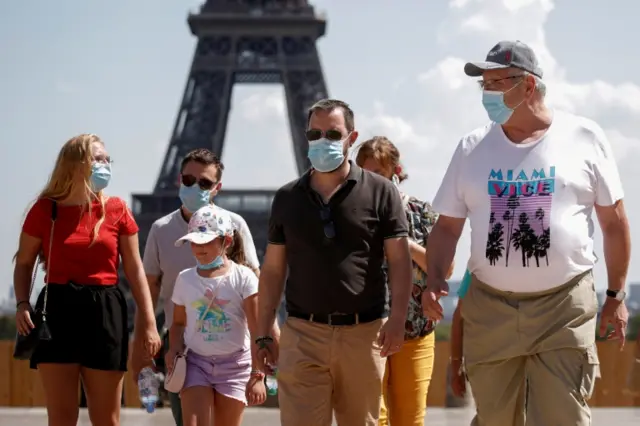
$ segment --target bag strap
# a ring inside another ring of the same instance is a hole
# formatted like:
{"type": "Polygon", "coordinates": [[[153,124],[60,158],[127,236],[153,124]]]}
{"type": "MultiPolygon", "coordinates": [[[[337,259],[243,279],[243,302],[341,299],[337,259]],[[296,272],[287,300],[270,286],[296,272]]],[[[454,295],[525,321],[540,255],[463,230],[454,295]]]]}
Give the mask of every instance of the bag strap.
{"type": "MultiPolygon", "coordinates": [[[[51,225],[49,242],[49,246],[48,259],[45,259],[46,265],[46,271],[45,292],[43,308],[42,314],[44,319],[46,314],[46,310],[48,295],[48,285],[51,261],[52,246],[54,231],[55,220],[57,219],[58,207],[56,200],[52,200],[51,218],[51,225]]],[[[37,273],[38,264],[42,261],[44,257],[43,255],[39,255],[36,264],[34,265],[30,289],[29,292],[29,301],[31,298],[37,273]]]]}
{"type": "MultiPolygon", "coordinates": [[[[206,309],[203,311],[195,325],[196,328],[193,330],[193,334],[197,333],[197,328],[200,322],[203,320],[210,309],[212,305],[215,298],[213,295],[206,309]]],[[[189,345],[185,342],[185,348],[183,352],[186,355],[189,349],[189,345]]]]}

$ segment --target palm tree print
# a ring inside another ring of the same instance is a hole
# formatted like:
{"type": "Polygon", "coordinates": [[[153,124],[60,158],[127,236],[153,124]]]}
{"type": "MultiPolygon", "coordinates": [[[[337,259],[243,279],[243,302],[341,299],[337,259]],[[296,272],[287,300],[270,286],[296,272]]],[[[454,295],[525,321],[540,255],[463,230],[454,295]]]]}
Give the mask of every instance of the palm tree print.
{"type": "Polygon", "coordinates": [[[498,222],[493,225],[492,231],[491,231],[487,240],[486,253],[486,257],[488,258],[491,265],[496,265],[498,259],[502,256],[504,249],[504,224],[498,222]]]}
{"type": "Polygon", "coordinates": [[[536,259],[537,266],[539,266],[539,258],[544,257],[546,261],[546,265],[549,265],[548,255],[548,251],[550,243],[549,236],[549,229],[544,229],[544,223],[545,211],[541,207],[536,210],[535,216],[540,222],[541,228],[543,232],[538,238],[537,252],[536,259]]]}
{"type": "Polygon", "coordinates": [[[507,205],[508,210],[506,210],[503,216],[503,220],[507,223],[508,228],[507,241],[505,261],[505,266],[508,266],[509,260],[509,256],[511,245],[513,229],[515,218],[515,211],[520,205],[519,199],[517,195],[513,195],[508,198],[507,205]]]}
{"type": "Polygon", "coordinates": [[[533,266],[534,261],[537,268],[543,265],[549,266],[550,232],[549,226],[545,227],[545,220],[548,214],[548,208],[536,207],[537,202],[530,199],[521,200],[518,196],[510,196],[503,206],[504,214],[498,206],[499,213],[491,212],[489,219],[489,231],[487,239],[485,255],[491,266],[496,265],[504,255],[505,261],[505,266],[509,266],[510,255],[510,251],[519,252],[519,259],[523,267],[533,266]]]}
{"type": "Polygon", "coordinates": [[[529,266],[529,260],[533,255],[537,237],[535,233],[528,222],[529,222],[528,214],[524,212],[519,215],[518,224],[518,228],[513,231],[511,238],[515,250],[520,250],[522,259],[522,266],[524,267],[529,266]]]}

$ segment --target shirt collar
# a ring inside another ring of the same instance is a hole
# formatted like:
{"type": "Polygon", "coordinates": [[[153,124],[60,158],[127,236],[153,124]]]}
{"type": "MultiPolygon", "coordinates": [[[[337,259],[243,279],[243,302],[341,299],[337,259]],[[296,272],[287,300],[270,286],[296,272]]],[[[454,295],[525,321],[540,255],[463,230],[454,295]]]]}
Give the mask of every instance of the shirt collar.
{"type": "MultiPolygon", "coordinates": [[[[346,178],[346,182],[351,182],[355,183],[360,181],[363,173],[363,169],[361,168],[351,160],[348,160],[350,165],[350,170],[346,178]]],[[[299,178],[298,185],[299,185],[305,188],[310,188],[310,178],[314,170],[312,166],[299,178]]]]}

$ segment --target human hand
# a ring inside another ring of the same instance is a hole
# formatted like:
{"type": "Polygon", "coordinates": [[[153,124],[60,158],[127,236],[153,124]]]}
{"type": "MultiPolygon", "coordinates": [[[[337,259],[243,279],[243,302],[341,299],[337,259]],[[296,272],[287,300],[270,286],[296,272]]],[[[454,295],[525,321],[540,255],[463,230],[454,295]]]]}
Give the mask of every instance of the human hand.
{"type": "Polygon", "coordinates": [[[619,340],[620,350],[624,348],[627,324],[629,315],[624,301],[619,301],[611,297],[607,297],[602,308],[600,317],[599,336],[608,340],[619,340]],[[607,330],[610,324],[614,330],[607,334],[607,330]]]}
{"type": "Polygon", "coordinates": [[[399,352],[404,342],[405,332],[405,318],[395,317],[392,315],[383,325],[380,330],[378,338],[378,344],[382,347],[381,352],[381,356],[385,357],[393,354],[399,352]]]}
{"type": "Polygon", "coordinates": [[[263,404],[266,400],[266,389],[263,375],[252,375],[247,385],[246,390],[246,395],[247,401],[249,406],[259,405],[263,404]]]}
{"type": "Polygon", "coordinates": [[[462,361],[451,359],[451,370],[450,379],[452,391],[455,396],[460,398],[464,396],[466,392],[466,379],[465,375],[461,371],[462,361]]]}
{"type": "Polygon", "coordinates": [[[23,336],[27,336],[35,326],[31,318],[31,314],[32,310],[29,303],[25,302],[20,304],[17,309],[16,314],[16,328],[18,333],[23,336]]]}
{"type": "Polygon", "coordinates": [[[267,372],[269,374],[273,374],[274,370],[278,363],[279,353],[279,339],[271,337],[271,340],[261,340],[258,344],[258,348],[256,353],[257,361],[259,370],[267,372]]]}
{"type": "Polygon", "coordinates": [[[153,321],[153,324],[149,324],[140,329],[139,334],[134,338],[139,342],[140,348],[144,353],[144,356],[151,359],[155,357],[161,349],[162,345],[161,339],[156,326],[155,321],[153,321]]]}
{"type": "Polygon", "coordinates": [[[449,286],[446,280],[442,279],[437,280],[435,279],[429,279],[427,276],[427,281],[426,288],[421,297],[421,303],[424,315],[428,318],[438,321],[443,319],[443,309],[439,302],[440,298],[448,295],[449,291],[449,286]]]}
{"type": "Polygon", "coordinates": [[[176,358],[181,352],[174,349],[171,349],[166,352],[164,359],[165,361],[166,376],[170,375],[174,367],[174,363],[176,358]]]}

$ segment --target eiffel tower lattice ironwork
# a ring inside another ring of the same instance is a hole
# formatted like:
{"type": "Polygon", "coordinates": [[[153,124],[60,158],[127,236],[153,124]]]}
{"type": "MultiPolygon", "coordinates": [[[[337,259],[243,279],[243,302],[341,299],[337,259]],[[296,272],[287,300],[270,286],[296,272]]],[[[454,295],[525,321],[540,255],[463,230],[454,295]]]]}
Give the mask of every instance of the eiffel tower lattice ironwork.
{"type": "MultiPolygon", "coordinates": [[[[266,83],[283,84],[297,170],[301,175],[309,166],[307,155],[307,143],[304,132],[307,124],[307,111],[315,102],[328,96],[316,44],[316,40],[325,34],[326,22],[306,0],[207,0],[200,8],[199,13],[190,14],[187,20],[192,33],[198,39],[179,111],[162,166],[152,194],[133,194],[132,210],[140,229],[140,247],[144,248],[150,227],[155,220],[177,209],[181,205],[177,195],[180,162],[187,153],[196,148],[208,148],[222,158],[233,85],[249,83],[266,83]]],[[[267,243],[267,226],[274,190],[225,190],[214,199],[216,204],[242,215],[250,226],[260,260],[267,243]]]]}

